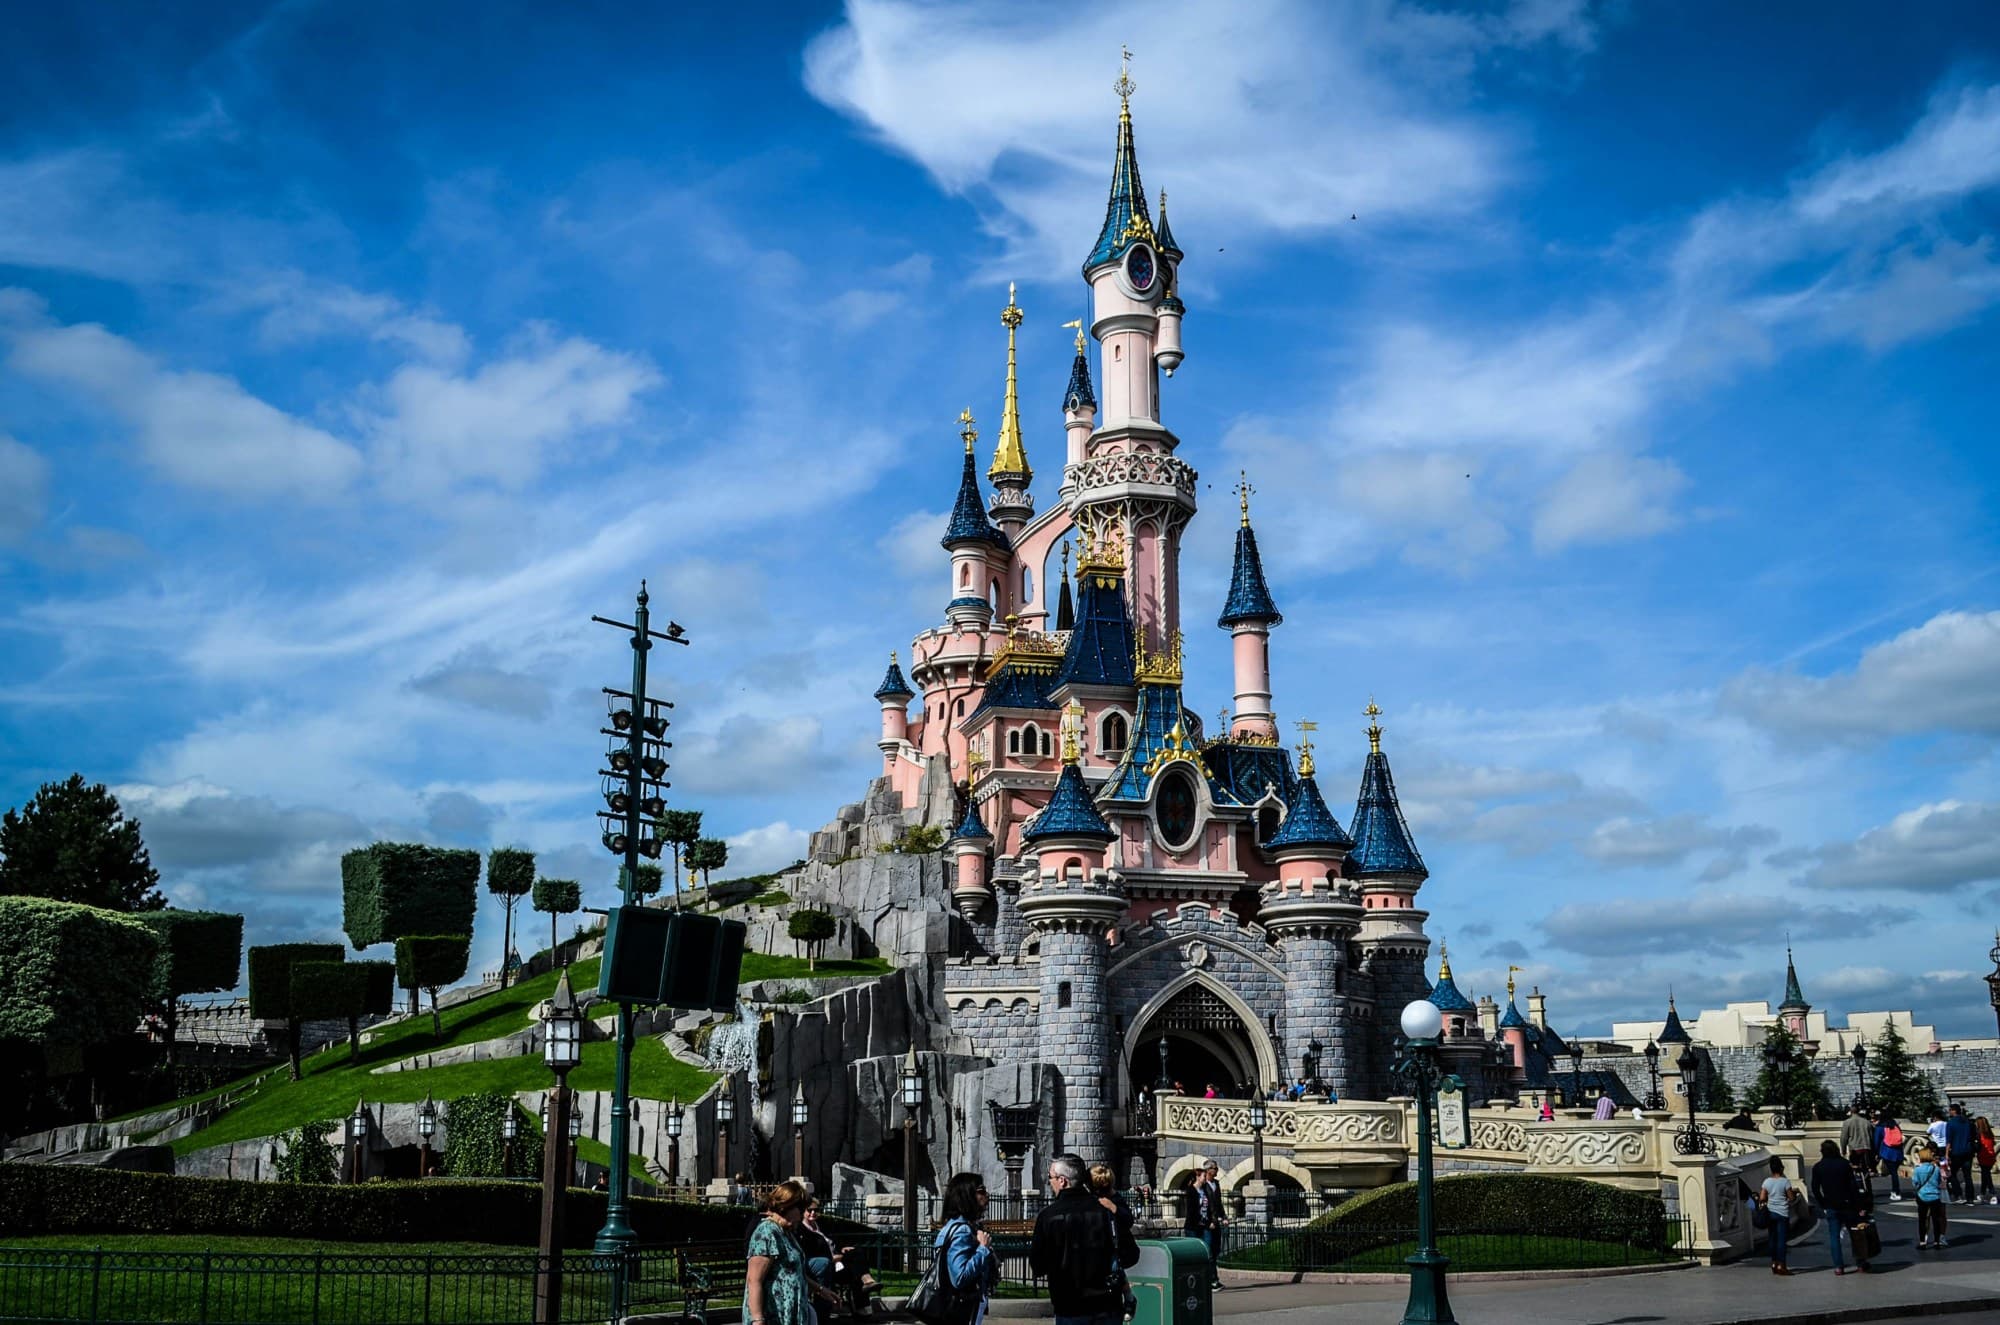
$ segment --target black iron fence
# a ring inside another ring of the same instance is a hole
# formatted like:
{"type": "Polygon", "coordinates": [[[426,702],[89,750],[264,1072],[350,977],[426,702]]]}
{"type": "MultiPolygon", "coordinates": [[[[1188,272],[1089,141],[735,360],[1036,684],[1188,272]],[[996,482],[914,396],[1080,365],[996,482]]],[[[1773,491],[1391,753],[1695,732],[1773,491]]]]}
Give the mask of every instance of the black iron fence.
{"type": "MultiPolygon", "coordinates": [[[[1600,1225],[1566,1232],[1479,1227],[1439,1232],[1436,1241],[1456,1272],[1588,1268],[1663,1263],[1691,1259],[1692,1228],[1685,1218],[1666,1218],[1600,1225]]],[[[1343,1224],[1320,1228],[1304,1227],[1285,1232],[1240,1222],[1227,1225],[1222,1230],[1221,1262],[1226,1268],[1296,1271],[1400,1272],[1419,1244],[1415,1228],[1361,1227],[1343,1224]]]]}

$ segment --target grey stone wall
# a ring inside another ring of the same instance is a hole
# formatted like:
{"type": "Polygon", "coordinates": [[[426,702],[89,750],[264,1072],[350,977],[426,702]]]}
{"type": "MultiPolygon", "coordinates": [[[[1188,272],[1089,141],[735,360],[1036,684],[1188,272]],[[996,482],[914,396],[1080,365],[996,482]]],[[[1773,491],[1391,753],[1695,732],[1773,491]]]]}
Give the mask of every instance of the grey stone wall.
{"type": "Polygon", "coordinates": [[[1276,944],[1283,955],[1287,974],[1284,995],[1286,1013],[1282,1021],[1286,1031],[1283,1059],[1286,1080],[1301,1072],[1302,1055],[1314,1040],[1323,1045],[1319,1073],[1343,1099],[1355,1096],[1363,1079],[1357,1059],[1346,1001],[1344,970],[1345,942],[1330,936],[1300,931],[1279,931],[1276,944]]]}
{"type": "Polygon", "coordinates": [[[1052,1067],[1058,1084],[1053,1136],[1058,1149],[1071,1149],[1089,1157],[1111,1153],[1109,1110],[1115,1067],[1110,1055],[1109,1032],[1111,1017],[1105,984],[1106,944],[1100,933],[1050,929],[1041,934],[1040,1058],[1052,1067]]]}

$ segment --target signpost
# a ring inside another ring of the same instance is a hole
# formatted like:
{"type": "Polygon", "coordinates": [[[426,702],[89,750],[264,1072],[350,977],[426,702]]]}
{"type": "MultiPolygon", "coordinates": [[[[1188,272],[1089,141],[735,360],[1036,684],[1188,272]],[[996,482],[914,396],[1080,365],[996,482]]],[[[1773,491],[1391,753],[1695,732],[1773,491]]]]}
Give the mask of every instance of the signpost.
{"type": "Polygon", "coordinates": [[[1470,1145],[1469,1119],[1463,1080],[1455,1074],[1445,1076],[1439,1084],[1437,1104],[1438,1138],[1441,1145],[1448,1149],[1463,1149],[1470,1145]]]}

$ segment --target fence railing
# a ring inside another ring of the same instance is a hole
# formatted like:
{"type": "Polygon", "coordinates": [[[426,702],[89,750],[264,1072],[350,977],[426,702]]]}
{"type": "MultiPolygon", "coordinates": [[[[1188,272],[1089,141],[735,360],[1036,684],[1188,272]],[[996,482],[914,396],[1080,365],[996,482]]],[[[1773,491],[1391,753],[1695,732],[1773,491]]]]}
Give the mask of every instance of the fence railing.
{"type": "MultiPolygon", "coordinates": [[[[1561,1232],[1494,1227],[1457,1228],[1437,1235],[1438,1246],[1450,1259],[1453,1272],[1605,1267],[1663,1263],[1691,1259],[1692,1227],[1687,1218],[1667,1217],[1657,1220],[1601,1223],[1583,1231],[1561,1232]]],[[[1259,1225],[1229,1224],[1222,1231],[1222,1264],[1230,1268],[1299,1271],[1400,1272],[1419,1244],[1416,1228],[1336,1226],[1272,1233],[1259,1225]]]]}

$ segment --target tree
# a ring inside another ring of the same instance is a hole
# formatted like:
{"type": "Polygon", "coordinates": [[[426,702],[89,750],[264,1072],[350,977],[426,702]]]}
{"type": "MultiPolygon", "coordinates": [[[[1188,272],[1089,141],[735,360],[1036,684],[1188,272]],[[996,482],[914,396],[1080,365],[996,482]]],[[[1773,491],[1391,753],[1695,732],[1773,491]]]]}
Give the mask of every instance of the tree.
{"type": "Polygon", "coordinates": [[[532,891],[537,862],[531,852],[513,848],[497,848],[488,855],[486,874],[488,891],[502,898],[505,911],[501,965],[501,989],[508,988],[513,950],[511,925],[513,912],[518,901],[532,891]]]}
{"type": "Polygon", "coordinates": [[[80,774],[73,774],[65,782],[44,784],[18,813],[10,808],[0,819],[0,895],[42,897],[120,912],[159,910],[166,905],[137,821],[126,819],[117,799],[101,784],[86,784],[80,774]]]}
{"type": "Polygon", "coordinates": [[[396,941],[396,970],[399,984],[413,992],[420,988],[428,992],[431,1000],[434,1038],[441,1038],[441,1025],[438,1004],[438,991],[463,978],[467,970],[471,940],[469,935],[442,935],[438,936],[403,936],[396,941]]]}
{"type": "Polygon", "coordinates": [[[712,838],[701,838],[686,849],[686,863],[691,873],[699,869],[702,875],[702,886],[707,888],[711,884],[713,870],[724,867],[728,858],[728,846],[724,840],[712,838]]]}
{"type": "Polygon", "coordinates": [[[0,897],[0,1042],[13,1041],[45,1049],[58,1044],[90,1045],[132,1034],[153,1002],[159,946],[157,935],[137,917],[113,911],[39,897],[0,897]]]}
{"type": "Polygon", "coordinates": [[[293,1004],[292,967],[302,963],[343,963],[345,952],[338,943],[296,943],[250,947],[247,954],[249,1007],[251,1018],[286,1022],[288,1056],[291,1080],[300,1079],[300,1028],[302,1021],[335,1015],[314,1004],[293,1004]]]}
{"type": "Polygon", "coordinates": [[[160,940],[155,967],[155,1001],[161,1006],[167,1041],[166,1061],[170,1072],[177,1066],[178,1002],[187,995],[234,989],[241,977],[243,918],[241,914],[178,910],[170,908],[139,915],[160,940]]]}
{"type": "MultiPolygon", "coordinates": [[[[660,892],[664,883],[664,871],[659,865],[648,862],[641,862],[637,868],[635,893],[641,897],[652,897],[660,892]]],[[[623,869],[621,865],[621,877],[623,869]]]]}
{"type": "Polygon", "coordinates": [[[1796,1123],[1831,1115],[1834,1111],[1825,1087],[1811,1061],[1802,1051],[1799,1040],[1783,1024],[1774,1024],[1767,1033],[1766,1043],[1790,1052],[1790,1065],[1776,1074],[1768,1064],[1760,1067],[1758,1076],[1747,1092],[1746,1102],[1749,1108],[1785,1107],[1796,1123]]]}
{"type": "Polygon", "coordinates": [[[1868,1095],[1877,1107],[1900,1121],[1916,1120],[1921,1127],[1941,1105],[1935,1081],[1919,1069],[1894,1023],[1889,1021],[1870,1049],[1867,1064],[1868,1095]]]}
{"type": "Polygon", "coordinates": [[[539,879],[533,887],[532,908],[549,914],[551,926],[551,961],[553,965],[557,941],[557,916],[577,912],[581,905],[581,886],[576,880],[539,879]]]}
{"type": "MultiPolygon", "coordinates": [[[[410,935],[472,935],[476,910],[480,860],[477,852],[405,843],[375,843],[342,856],[343,928],[357,950],[410,935]]],[[[411,996],[411,1015],[419,1011],[414,990],[411,996]]]]}
{"type": "Polygon", "coordinates": [[[666,810],[656,822],[656,835],[671,847],[674,858],[674,882],[677,895],[681,885],[681,873],[684,851],[701,839],[702,812],[691,810],[666,810]]]}
{"type": "Polygon", "coordinates": [[[827,912],[808,909],[796,911],[788,918],[787,931],[791,938],[808,946],[809,971],[815,970],[817,957],[825,942],[835,936],[838,927],[836,918],[827,912]]]}
{"type": "Polygon", "coordinates": [[[339,1178],[339,1149],[327,1140],[328,1133],[342,1124],[331,1120],[306,1124],[278,1135],[284,1149],[274,1164],[275,1180],[284,1183],[333,1185],[339,1178]]]}
{"type": "Polygon", "coordinates": [[[1711,1072],[1707,1080],[1707,1088],[1705,1094],[1705,1109],[1710,1112],[1733,1112],[1736,1107],[1734,1093],[1727,1080],[1717,1072],[1711,1072]]]}
{"type": "Polygon", "coordinates": [[[344,1018],[347,1024],[351,1060],[358,1056],[359,1018],[369,1015],[387,1015],[393,1008],[396,970],[395,963],[385,961],[345,962],[296,961],[290,968],[290,998],[292,1007],[305,1010],[301,1020],[344,1018]]]}

